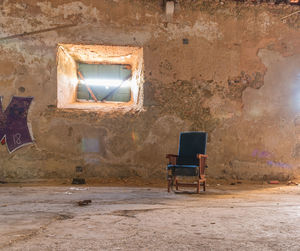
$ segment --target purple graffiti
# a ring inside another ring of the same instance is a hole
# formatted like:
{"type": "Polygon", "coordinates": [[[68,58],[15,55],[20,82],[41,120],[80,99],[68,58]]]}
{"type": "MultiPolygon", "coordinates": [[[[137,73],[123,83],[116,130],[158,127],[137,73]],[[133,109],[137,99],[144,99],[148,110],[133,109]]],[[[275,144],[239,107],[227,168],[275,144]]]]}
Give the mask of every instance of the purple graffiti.
{"type": "Polygon", "coordinates": [[[252,152],[252,156],[255,157],[256,157],[259,151],[256,149],[252,152]]]}
{"type": "Polygon", "coordinates": [[[27,118],[29,107],[32,101],[33,97],[19,97],[13,96],[10,103],[3,113],[2,101],[2,97],[0,97],[0,139],[2,144],[6,143],[8,150],[10,153],[27,144],[33,143],[27,123],[27,118]]]}
{"type": "Polygon", "coordinates": [[[268,158],[272,157],[272,153],[271,153],[267,151],[260,151],[256,149],[252,152],[252,156],[254,157],[263,158],[268,158]]]}
{"type": "Polygon", "coordinates": [[[277,166],[283,168],[290,168],[292,167],[288,164],[279,162],[267,161],[267,164],[271,166],[277,166]]]}
{"type": "MultiPolygon", "coordinates": [[[[272,153],[271,153],[267,151],[260,151],[256,149],[252,152],[252,157],[255,157],[263,159],[270,159],[272,157],[272,153]]],[[[271,166],[275,166],[283,168],[291,168],[293,167],[288,164],[279,162],[270,161],[272,160],[267,160],[266,163],[271,166]]]]}

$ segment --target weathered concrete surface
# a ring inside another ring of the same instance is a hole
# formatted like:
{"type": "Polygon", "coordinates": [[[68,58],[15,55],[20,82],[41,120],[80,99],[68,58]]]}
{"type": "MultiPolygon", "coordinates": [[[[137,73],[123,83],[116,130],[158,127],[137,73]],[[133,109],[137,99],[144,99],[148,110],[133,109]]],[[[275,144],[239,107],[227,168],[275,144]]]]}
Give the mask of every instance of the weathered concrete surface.
{"type": "Polygon", "coordinates": [[[26,0],[22,1],[1,1],[0,15],[1,27],[1,37],[74,23],[75,26],[4,41],[0,41],[0,94],[7,106],[12,95],[34,96],[34,101],[28,117],[36,143],[9,155],[4,147],[0,147],[0,178],[8,181],[74,177],[75,166],[83,166],[86,177],[164,177],[165,153],[176,153],[179,133],[184,130],[206,130],[209,134],[208,153],[210,157],[208,173],[210,177],[249,179],[284,179],[298,175],[300,150],[299,125],[299,68],[300,38],[299,33],[300,15],[289,16],[284,24],[280,18],[296,11],[298,7],[267,4],[254,5],[241,3],[185,0],[176,5],[174,18],[168,22],[160,1],[133,0],[113,1],[100,0],[62,1],[39,1],[26,0]],[[144,78],[143,110],[128,112],[115,112],[66,110],[56,109],[57,99],[56,56],[58,43],[124,45],[141,46],[144,51],[144,78]],[[183,44],[182,38],[188,38],[189,44],[183,44]]]}
{"type": "Polygon", "coordinates": [[[299,214],[300,203],[299,198],[300,190],[299,186],[275,188],[257,186],[247,187],[239,185],[230,190],[210,187],[207,193],[198,195],[174,194],[158,188],[90,187],[0,187],[0,250],[171,250],[299,250],[300,235],[299,230],[300,219],[299,214]],[[87,206],[78,206],[75,202],[89,198],[93,202],[87,206]]]}

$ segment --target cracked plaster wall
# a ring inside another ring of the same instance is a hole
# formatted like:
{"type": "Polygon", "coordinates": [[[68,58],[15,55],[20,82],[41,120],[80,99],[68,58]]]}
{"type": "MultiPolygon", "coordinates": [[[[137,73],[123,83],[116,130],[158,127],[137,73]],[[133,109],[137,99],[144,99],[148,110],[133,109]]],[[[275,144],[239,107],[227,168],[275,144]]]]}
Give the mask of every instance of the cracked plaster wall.
{"type": "Polygon", "coordinates": [[[173,18],[169,23],[165,16],[160,1],[133,0],[31,1],[6,1],[0,1],[1,37],[74,23],[75,26],[4,41],[0,41],[0,93],[4,98],[4,107],[7,106],[12,95],[35,96],[28,116],[35,140],[35,145],[25,147],[9,155],[4,146],[0,146],[0,178],[6,180],[26,180],[50,178],[70,178],[74,176],[76,166],[82,166],[86,177],[121,177],[165,178],[165,153],[176,153],[179,133],[186,130],[206,130],[209,134],[208,150],[209,158],[208,175],[213,178],[264,179],[285,179],[298,174],[300,153],[300,38],[299,33],[300,15],[291,16],[284,24],[280,18],[298,9],[291,6],[238,4],[228,1],[223,4],[211,1],[179,1],[173,18]],[[56,52],[58,43],[125,45],[142,46],[144,50],[145,77],[144,90],[144,106],[142,111],[116,112],[61,110],[56,108],[56,52]],[[183,44],[182,38],[188,38],[189,44],[183,44]]]}

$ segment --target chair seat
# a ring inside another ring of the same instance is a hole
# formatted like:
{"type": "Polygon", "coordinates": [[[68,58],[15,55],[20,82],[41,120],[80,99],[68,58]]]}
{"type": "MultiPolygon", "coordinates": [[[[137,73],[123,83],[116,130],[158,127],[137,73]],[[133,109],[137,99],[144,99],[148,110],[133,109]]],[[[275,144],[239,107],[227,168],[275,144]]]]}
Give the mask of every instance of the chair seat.
{"type": "Polygon", "coordinates": [[[179,176],[198,176],[199,174],[199,166],[195,165],[173,165],[169,164],[167,167],[167,170],[172,170],[172,175],[179,176]]]}

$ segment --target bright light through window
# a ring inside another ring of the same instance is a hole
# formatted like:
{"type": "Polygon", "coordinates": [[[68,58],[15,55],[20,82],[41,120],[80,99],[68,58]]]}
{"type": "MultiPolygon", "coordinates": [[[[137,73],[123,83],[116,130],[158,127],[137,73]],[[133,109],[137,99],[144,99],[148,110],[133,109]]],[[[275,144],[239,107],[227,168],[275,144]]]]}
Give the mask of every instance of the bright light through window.
{"type": "Polygon", "coordinates": [[[131,89],[130,80],[132,76],[131,65],[113,64],[90,64],[79,62],[78,61],[77,66],[79,84],[77,90],[77,97],[78,101],[85,102],[107,102],[105,101],[114,102],[129,102],[131,99],[131,89]]]}
{"type": "Polygon", "coordinates": [[[81,80],[79,81],[83,84],[86,84],[92,86],[98,86],[115,87],[120,86],[120,88],[129,87],[130,85],[130,81],[126,80],[124,81],[120,79],[84,79],[86,80],[81,80]]]}

